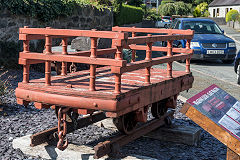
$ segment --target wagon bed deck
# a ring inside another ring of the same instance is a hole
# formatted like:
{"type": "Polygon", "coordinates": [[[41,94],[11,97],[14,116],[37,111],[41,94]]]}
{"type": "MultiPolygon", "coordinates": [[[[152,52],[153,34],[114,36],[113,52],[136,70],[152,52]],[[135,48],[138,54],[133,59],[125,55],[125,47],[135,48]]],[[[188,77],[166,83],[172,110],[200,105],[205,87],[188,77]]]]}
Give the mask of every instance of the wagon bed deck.
{"type": "Polygon", "coordinates": [[[138,70],[131,72],[123,73],[121,81],[121,94],[114,94],[114,87],[115,83],[114,74],[111,73],[110,67],[100,67],[102,68],[97,68],[96,73],[96,91],[89,91],[89,70],[84,70],[69,74],[65,76],[51,76],[51,86],[45,86],[45,78],[30,80],[30,83],[19,83],[19,88],[35,91],[44,92],[52,94],[58,94],[68,96],[78,96],[87,98],[114,99],[119,98],[129,93],[130,94],[135,91],[139,91],[149,86],[179,78],[181,79],[190,74],[183,71],[173,71],[173,78],[167,78],[167,73],[166,69],[151,68],[151,84],[144,84],[145,78],[145,69],[138,70]]]}

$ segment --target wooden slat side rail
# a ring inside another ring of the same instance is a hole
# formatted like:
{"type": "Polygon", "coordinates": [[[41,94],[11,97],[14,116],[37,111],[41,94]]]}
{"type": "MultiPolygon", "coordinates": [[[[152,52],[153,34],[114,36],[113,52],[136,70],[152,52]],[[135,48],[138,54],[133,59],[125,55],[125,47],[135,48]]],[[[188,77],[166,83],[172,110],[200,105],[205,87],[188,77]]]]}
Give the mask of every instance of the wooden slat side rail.
{"type": "Polygon", "coordinates": [[[19,57],[19,58],[24,59],[42,60],[47,61],[57,61],[78,63],[93,64],[100,65],[117,66],[121,67],[126,66],[127,63],[126,60],[118,60],[106,58],[94,58],[81,56],[63,55],[54,55],[56,54],[49,55],[38,53],[31,52],[27,53],[20,52],[19,57]]]}
{"type": "MultiPolygon", "coordinates": [[[[44,28],[20,28],[19,30],[19,34],[24,34],[37,35],[41,35],[58,36],[69,36],[77,37],[75,36],[86,37],[104,38],[115,39],[126,39],[128,38],[128,34],[123,32],[119,33],[121,32],[104,31],[86,30],[82,30],[66,29],[62,29],[44,28]]],[[[21,38],[22,38],[22,36],[18,37],[21,38]]],[[[24,39],[20,39],[18,40],[22,40],[24,39]]]]}
{"type": "MultiPolygon", "coordinates": [[[[194,52],[193,49],[179,48],[172,48],[172,52],[175,53],[192,53],[194,52]]],[[[146,46],[142,45],[129,45],[129,48],[127,49],[140,50],[146,50],[146,46]]],[[[167,52],[167,47],[164,47],[152,46],[152,51],[156,51],[167,52]]]]}
{"type": "MultiPolygon", "coordinates": [[[[19,34],[19,40],[36,40],[45,39],[45,35],[41,35],[35,34],[37,35],[31,34],[19,34]]],[[[57,35],[55,36],[50,36],[53,38],[67,38],[71,36],[61,36],[57,35]]]]}
{"type": "MultiPolygon", "coordinates": [[[[129,37],[127,41],[122,41],[122,42],[124,46],[126,45],[137,44],[141,44],[149,42],[153,42],[154,44],[154,42],[163,41],[174,40],[191,39],[193,38],[193,35],[152,35],[151,38],[149,38],[146,36],[133,37],[129,37]]],[[[113,43],[118,43],[114,41],[117,41],[115,40],[117,39],[113,39],[113,43]]]]}
{"type": "Polygon", "coordinates": [[[148,33],[165,33],[180,34],[189,35],[193,35],[194,31],[192,30],[186,30],[170,29],[164,29],[148,28],[139,28],[131,27],[133,28],[127,27],[112,27],[112,31],[118,31],[129,32],[133,32],[137,33],[135,32],[148,33]]]}
{"type": "Polygon", "coordinates": [[[176,61],[183,60],[191,57],[193,55],[191,54],[178,54],[170,57],[166,56],[154,58],[153,57],[151,61],[142,60],[144,61],[138,61],[126,64],[128,65],[124,67],[116,67],[112,66],[111,68],[111,72],[113,73],[117,73],[122,74],[126,72],[130,72],[135,70],[142,69],[148,67],[149,67],[160,64],[176,61]]]}
{"type": "Polygon", "coordinates": [[[185,103],[181,111],[183,113],[201,127],[212,135],[225,145],[230,149],[240,156],[240,141],[233,136],[207,117],[207,116],[204,115],[195,108],[189,104],[187,103],[185,103]]]}

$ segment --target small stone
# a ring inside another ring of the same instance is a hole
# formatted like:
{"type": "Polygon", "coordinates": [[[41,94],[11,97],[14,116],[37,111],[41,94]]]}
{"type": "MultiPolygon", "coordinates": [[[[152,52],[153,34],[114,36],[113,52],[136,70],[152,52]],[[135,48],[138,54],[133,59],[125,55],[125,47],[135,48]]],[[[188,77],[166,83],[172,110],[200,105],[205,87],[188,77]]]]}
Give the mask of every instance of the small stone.
{"type": "Polygon", "coordinates": [[[9,141],[12,141],[13,139],[13,137],[9,137],[9,141]]]}

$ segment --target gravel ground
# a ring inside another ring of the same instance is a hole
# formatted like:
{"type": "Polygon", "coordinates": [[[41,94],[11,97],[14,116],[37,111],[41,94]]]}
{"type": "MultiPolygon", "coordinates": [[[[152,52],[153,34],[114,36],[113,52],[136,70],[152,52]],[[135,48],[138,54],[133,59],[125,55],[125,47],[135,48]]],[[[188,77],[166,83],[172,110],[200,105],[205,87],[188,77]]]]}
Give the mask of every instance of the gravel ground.
{"type": "MultiPolygon", "coordinates": [[[[3,111],[0,112],[0,159],[42,159],[38,157],[30,157],[24,154],[19,150],[13,149],[12,144],[12,140],[19,137],[38,132],[57,125],[57,120],[53,110],[36,110],[31,103],[27,108],[17,105],[13,90],[17,87],[17,83],[22,80],[22,71],[11,70],[4,76],[0,78],[3,79],[11,76],[9,83],[13,91],[9,90],[8,94],[2,96],[3,106],[3,111]]],[[[134,154],[141,155],[163,160],[177,159],[188,160],[203,160],[212,159],[217,160],[222,159],[226,159],[226,147],[220,142],[202,129],[201,141],[198,147],[191,146],[167,142],[161,142],[157,140],[146,138],[140,138],[122,148],[121,151],[124,155],[134,154]]],[[[93,145],[105,139],[110,135],[115,134],[114,131],[98,127],[94,125],[90,125],[90,126],[80,129],[71,134],[68,135],[69,141],[78,144],[84,144],[93,145]]],[[[178,99],[178,106],[174,122],[175,124],[179,125],[198,126],[191,120],[177,111],[182,107],[182,102],[178,99]]],[[[44,76],[44,74],[35,72],[30,72],[30,78],[40,78],[44,76]]]]}

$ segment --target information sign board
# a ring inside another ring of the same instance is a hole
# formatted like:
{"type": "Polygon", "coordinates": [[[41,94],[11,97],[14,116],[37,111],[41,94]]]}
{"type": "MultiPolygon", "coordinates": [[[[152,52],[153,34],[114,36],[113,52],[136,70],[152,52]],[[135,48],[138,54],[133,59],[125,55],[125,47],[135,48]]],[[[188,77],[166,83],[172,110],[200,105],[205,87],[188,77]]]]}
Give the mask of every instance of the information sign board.
{"type": "Polygon", "coordinates": [[[214,84],[209,87],[198,94],[187,100],[187,102],[195,108],[200,112],[206,116],[232,135],[239,140],[240,140],[240,102],[233,97],[229,94],[214,84]]]}

